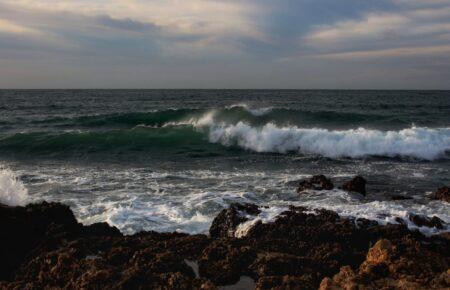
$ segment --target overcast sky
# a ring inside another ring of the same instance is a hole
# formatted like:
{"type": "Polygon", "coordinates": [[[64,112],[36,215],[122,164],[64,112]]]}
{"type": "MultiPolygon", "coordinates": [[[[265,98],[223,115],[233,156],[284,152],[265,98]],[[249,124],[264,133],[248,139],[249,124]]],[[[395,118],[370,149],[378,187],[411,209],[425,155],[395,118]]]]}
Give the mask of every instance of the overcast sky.
{"type": "Polygon", "coordinates": [[[0,0],[0,88],[285,88],[450,89],[450,0],[250,0],[246,1],[188,0],[0,0]]]}

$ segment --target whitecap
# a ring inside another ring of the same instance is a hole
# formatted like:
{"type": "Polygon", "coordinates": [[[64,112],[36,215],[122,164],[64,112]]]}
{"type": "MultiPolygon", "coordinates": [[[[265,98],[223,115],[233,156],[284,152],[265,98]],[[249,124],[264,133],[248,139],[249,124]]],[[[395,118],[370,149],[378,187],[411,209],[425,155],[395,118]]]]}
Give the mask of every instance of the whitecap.
{"type": "Polygon", "coordinates": [[[28,198],[28,191],[22,182],[18,178],[14,173],[14,172],[8,169],[4,169],[0,168],[0,203],[12,206],[21,205],[26,205],[28,198]]]}
{"type": "MultiPolygon", "coordinates": [[[[359,158],[366,156],[385,156],[389,157],[404,156],[428,160],[433,160],[443,157],[450,148],[450,128],[425,128],[413,127],[396,131],[382,131],[362,128],[345,130],[332,130],[317,128],[300,128],[296,126],[279,127],[272,123],[268,123],[262,127],[254,127],[242,121],[234,125],[223,123],[218,124],[209,123],[208,131],[209,141],[227,146],[237,145],[242,148],[258,152],[270,152],[281,153],[296,152],[304,154],[311,154],[334,158],[344,157],[359,158]]],[[[205,128],[198,126],[200,130],[205,128]]]]}

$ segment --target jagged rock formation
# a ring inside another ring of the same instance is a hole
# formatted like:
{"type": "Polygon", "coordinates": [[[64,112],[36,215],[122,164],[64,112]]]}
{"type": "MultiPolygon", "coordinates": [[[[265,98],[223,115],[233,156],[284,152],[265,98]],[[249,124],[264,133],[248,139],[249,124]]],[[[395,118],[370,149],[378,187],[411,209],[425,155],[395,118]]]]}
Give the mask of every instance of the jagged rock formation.
{"type": "Polygon", "coordinates": [[[450,203],[450,188],[446,186],[440,188],[433,194],[432,199],[441,200],[450,203]]]}
{"type": "Polygon", "coordinates": [[[351,180],[347,182],[342,185],[342,189],[346,191],[353,192],[362,193],[360,194],[366,195],[366,181],[363,177],[359,176],[356,176],[351,180]]]}
{"type": "Polygon", "coordinates": [[[261,209],[257,205],[235,204],[220,213],[211,226],[211,236],[174,233],[143,232],[130,236],[123,236],[116,228],[103,224],[84,226],[78,223],[68,207],[57,203],[44,203],[23,207],[0,206],[0,261],[0,289],[47,289],[52,288],[87,289],[215,289],[221,285],[233,285],[246,276],[254,280],[257,289],[355,289],[393,288],[450,288],[449,268],[450,262],[450,238],[447,234],[427,238],[417,231],[411,232],[402,224],[380,226],[370,220],[342,218],[332,211],[318,210],[313,213],[302,207],[292,207],[270,223],[256,223],[243,238],[237,238],[232,235],[239,223],[247,221],[247,215],[258,215],[261,209]]]}
{"type": "Polygon", "coordinates": [[[298,184],[297,192],[299,193],[304,191],[307,190],[331,190],[335,187],[334,186],[330,179],[323,175],[315,175],[310,178],[311,179],[300,181],[298,184]]]}

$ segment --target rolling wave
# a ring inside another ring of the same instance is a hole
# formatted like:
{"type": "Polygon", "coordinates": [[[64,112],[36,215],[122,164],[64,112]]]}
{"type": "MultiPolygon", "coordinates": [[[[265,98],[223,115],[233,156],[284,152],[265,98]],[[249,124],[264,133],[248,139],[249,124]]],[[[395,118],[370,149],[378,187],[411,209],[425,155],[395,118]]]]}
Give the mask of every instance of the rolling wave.
{"type": "Polygon", "coordinates": [[[367,114],[362,114],[351,112],[321,111],[313,111],[283,108],[266,107],[254,108],[244,104],[238,104],[223,108],[207,109],[170,109],[147,112],[114,113],[110,114],[88,115],[75,117],[57,116],[43,119],[31,120],[28,124],[35,125],[39,127],[43,126],[61,128],[87,128],[92,129],[115,128],[128,128],[140,125],[159,127],[166,125],[189,120],[202,118],[206,114],[213,112],[216,120],[231,123],[237,123],[241,121],[247,122],[253,125],[263,125],[270,122],[280,125],[293,124],[300,126],[353,126],[354,124],[367,125],[374,125],[379,124],[386,125],[407,126],[411,124],[411,120],[398,118],[398,116],[367,114]]]}
{"type": "Polygon", "coordinates": [[[317,128],[309,129],[294,127],[279,127],[270,123],[260,128],[255,128],[241,122],[235,125],[224,125],[212,126],[209,131],[209,141],[227,146],[236,145],[245,149],[260,152],[266,152],[285,153],[292,152],[318,155],[333,158],[345,157],[358,158],[366,156],[381,156],[392,157],[403,156],[429,160],[439,159],[445,155],[446,151],[450,149],[450,128],[442,128],[434,129],[414,127],[397,131],[386,131],[370,130],[362,128],[346,130],[338,130],[334,131],[317,128]]]}
{"type": "Polygon", "coordinates": [[[100,131],[73,131],[53,133],[49,132],[17,133],[0,138],[0,152],[9,153],[20,153],[38,155],[40,154],[56,156],[68,154],[81,155],[87,154],[110,153],[127,153],[148,152],[149,154],[164,151],[187,149],[200,149],[211,145],[204,141],[204,135],[189,128],[133,128],[135,129],[100,131]]]}
{"type": "Polygon", "coordinates": [[[362,128],[342,130],[332,130],[321,128],[303,128],[296,126],[279,126],[270,122],[260,127],[255,127],[241,120],[236,124],[231,124],[217,120],[215,112],[210,112],[195,120],[189,120],[196,129],[207,133],[210,142],[219,143],[225,146],[237,146],[244,149],[259,152],[288,153],[292,152],[307,155],[313,154],[333,158],[345,157],[358,158],[366,156],[372,156],[395,157],[400,156],[417,158],[427,160],[434,160],[444,157],[450,149],[450,128],[437,128],[413,127],[394,131],[385,131],[362,128]]]}
{"type": "MultiPolygon", "coordinates": [[[[79,117],[74,119],[68,118],[55,118],[52,122],[65,123],[72,122],[76,127],[70,130],[42,131],[7,134],[0,136],[0,152],[35,153],[56,155],[77,153],[90,154],[105,152],[127,153],[141,151],[156,155],[163,151],[175,154],[181,150],[185,152],[212,152],[224,155],[232,148],[259,153],[267,152],[284,154],[288,153],[335,158],[360,158],[368,156],[393,157],[410,157],[425,160],[433,160],[447,157],[450,149],[450,127],[435,128],[419,127],[413,126],[396,130],[382,130],[372,129],[362,126],[355,128],[333,129],[317,126],[308,126],[308,119],[316,121],[331,118],[330,122],[336,123],[340,120],[353,125],[358,118],[369,118],[363,115],[332,112],[310,112],[272,107],[253,109],[242,103],[224,108],[208,110],[190,109],[174,109],[142,113],[115,114],[79,117]]],[[[375,118],[381,117],[368,115],[375,118]]]]}

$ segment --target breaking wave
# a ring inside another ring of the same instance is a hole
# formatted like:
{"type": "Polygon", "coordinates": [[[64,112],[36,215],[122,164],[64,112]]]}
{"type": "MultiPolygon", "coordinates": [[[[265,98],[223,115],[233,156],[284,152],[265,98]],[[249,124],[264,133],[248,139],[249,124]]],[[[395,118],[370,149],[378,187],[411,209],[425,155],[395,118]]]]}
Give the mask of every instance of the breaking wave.
{"type": "MultiPolygon", "coordinates": [[[[279,108],[252,108],[244,104],[239,104],[220,109],[202,110],[191,109],[154,111],[156,112],[87,116],[73,120],[69,118],[63,121],[72,120],[77,126],[61,131],[35,131],[0,135],[0,152],[39,153],[56,155],[78,153],[94,154],[104,152],[110,152],[123,154],[128,152],[147,152],[147,155],[158,154],[162,151],[176,153],[181,151],[202,152],[209,154],[226,154],[229,148],[260,153],[268,152],[284,154],[288,153],[335,158],[360,158],[368,156],[417,158],[423,160],[434,160],[448,157],[450,148],[450,127],[433,128],[410,126],[395,130],[382,130],[362,126],[350,128],[329,128],[321,122],[322,126],[314,126],[302,125],[309,118],[320,120],[328,114],[324,112],[305,112],[279,108]]],[[[341,118],[352,120],[363,116],[335,113],[328,116],[335,122],[341,118]]]]}
{"type": "Polygon", "coordinates": [[[28,198],[28,191],[24,185],[10,169],[4,169],[0,168],[0,203],[12,206],[21,205],[26,205],[28,198]]]}
{"type": "Polygon", "coordinates": [[[279,127],[270,123],[258,129],[242,122],[235,125],[212,125],[209,129],[209,141],[227,146],[236,145],[245,149],[260,152],[271,152],[282,153],[295,152],[305,154],[314,154],[332,158],[343,157],[357,158],[367,156],[385,156],[389,157],[406,156],[429,160],[437,159],[444,156],[447,150],[450,150],[450,128],[439,128],[435,129],[414,127],[397,131],[381,131],[362,128],[346,130],[330,130],[318,128],[300,128],[296,126],[286,127],[279,127]]]}

